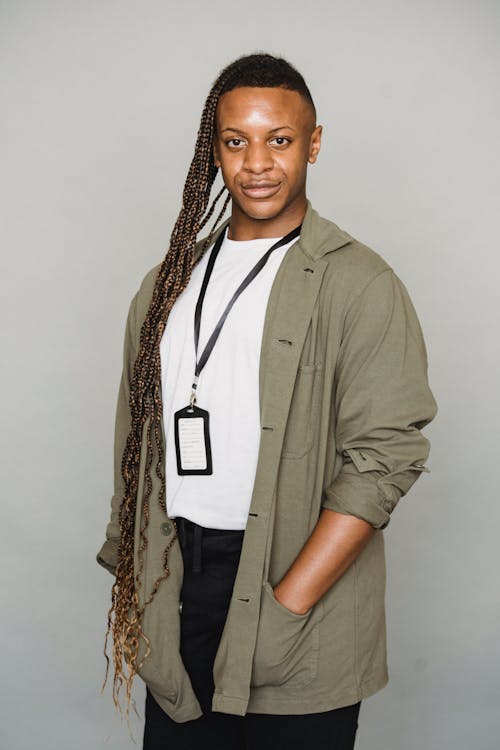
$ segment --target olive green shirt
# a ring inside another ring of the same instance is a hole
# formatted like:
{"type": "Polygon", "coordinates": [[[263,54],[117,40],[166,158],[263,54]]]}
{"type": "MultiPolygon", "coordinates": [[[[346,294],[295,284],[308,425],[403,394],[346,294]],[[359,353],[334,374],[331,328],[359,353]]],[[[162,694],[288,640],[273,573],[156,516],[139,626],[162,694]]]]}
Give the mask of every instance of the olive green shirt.
{"type": "MultiPolygon", "coordinates": [[[[391,267],[379,254],[316,213],[309,202],[299,238],[287,251],[274,280],[267,305],[261,349],[259,378],[261,434],[255,480],[233,593],[213,669],[215,685],[212,710],[241,716],[248,712],[295,714],[320,712],[355,703],[384,687],[388,680],[384,597],[386,578],[383,532],[397,503],[426,468],[431,443],[420,432],[435,416],[438,408],[428,383],[426,349],[419,321],[407,289],[391,267]],[[274,597],[271,589],[281,580],[309,537],[323,507],[366,520],[376,530],[365,548],[342,576],[306,614],[293,613],[274,597]]],[[[179,599],[183,576],[183,556],[176,538],[167,556],[170,572],[144,611],[143,628],[152,650],[138,671],[164,711],[178,723],[199,717],[202,713],[180,654],[180,622],[179,599]]],[[[98,562],[113,573],[117,562],[119,531],[118,515],[124,487],[120,464],[130,424],[128,400],[132,368],[138,349],[141,326],[147,312],[159,266],[148,272],[130,306],[124,344],[124,362],[116,415],[114,491],[105,542],[97,556],[98,562]]],[[[142,604],[163,569],[163,552],[176,529],[157,501],[159,482],[154,471],[146,547],[138,592],[142,604]]],[[[145,424],[137,501],[134,565],[138,571],[138,543],[144,488],[145,424]]],[[[202,240],[195,249],[195,263],[201,256],[202,240]]],[[[215,232],[214,241],[229,219],[215,232]]]]}

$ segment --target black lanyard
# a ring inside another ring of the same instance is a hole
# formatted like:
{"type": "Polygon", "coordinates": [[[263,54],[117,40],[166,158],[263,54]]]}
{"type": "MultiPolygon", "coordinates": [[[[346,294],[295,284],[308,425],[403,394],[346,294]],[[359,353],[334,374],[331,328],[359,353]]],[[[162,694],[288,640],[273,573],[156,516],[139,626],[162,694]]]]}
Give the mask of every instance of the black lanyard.
{"type": "MultiPolygon", "coordinates": [[[[278,241],[261,257],[244,279],[232,296],[218,322],[207,343],[199,360],[196,361],[195,374],[191,399],[191,406],[194,402],[198,378],[212,351],[229,311],[239,296],[263,268],[272,252],[286,244],[300,235],[301,225],[299,225],[278,241]]],[[[203,301],[214,264],[223,242],[225,232],[221,232],[212,250],[207,266],[195,310],[194,327],[195,357],[197,358],[199,336],[203,301]]]]}

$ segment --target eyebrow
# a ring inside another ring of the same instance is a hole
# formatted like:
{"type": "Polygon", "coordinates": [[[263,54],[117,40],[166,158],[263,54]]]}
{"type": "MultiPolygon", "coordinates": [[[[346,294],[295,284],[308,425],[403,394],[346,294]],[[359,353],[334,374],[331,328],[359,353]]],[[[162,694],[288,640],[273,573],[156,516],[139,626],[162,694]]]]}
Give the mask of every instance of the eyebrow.
{"type": "MultiPolygon", "coordinates": [[[[294,128],[290,126],[284,125],[285,126],[281,126],[271,129],[268,133],[273,133],[281,130],[286,129],[293,131],[295,130],[294,128]]],[[[241,135],[245,135],[244,131],[240,130],[236,128],[228,127],[225,128],[221,130],[221,132],[222,133],[229,131],[237,133],[241,135]]]]}

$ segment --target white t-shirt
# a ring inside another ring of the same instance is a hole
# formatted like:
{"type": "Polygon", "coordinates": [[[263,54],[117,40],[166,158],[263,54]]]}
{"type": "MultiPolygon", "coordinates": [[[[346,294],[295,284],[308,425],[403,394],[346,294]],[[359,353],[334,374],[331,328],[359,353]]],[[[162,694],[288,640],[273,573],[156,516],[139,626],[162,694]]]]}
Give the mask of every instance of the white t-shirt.
{"type": "MultiPolygon", "coordinates": [[[[176,300],[170,313],[160,345],[164,428],[166,440],[166,506],[169,517],[183,516],[206,527],[225,529],[245,529],[256,471],[261,429],[259,407],[259,366],[263,327],[269,295],[277,270],[293,240],[286,245],[274,250],[259,273],[240,295],[230,310],[208,360],[200,373],[196,393],[196,405],[209,411],[213,473],[209,475],[178,475],[174,437],[174,412],[189,405],[195,368],[194,331],[194,312],[213,244],[193,270],[189,283],[176,300]]],[[[230,240],[225,237],[214,265],[203,302],[198,349],[198,359],[232,295],[254,265],[279,238],[270,238],[241,241],[230,240]]]]}

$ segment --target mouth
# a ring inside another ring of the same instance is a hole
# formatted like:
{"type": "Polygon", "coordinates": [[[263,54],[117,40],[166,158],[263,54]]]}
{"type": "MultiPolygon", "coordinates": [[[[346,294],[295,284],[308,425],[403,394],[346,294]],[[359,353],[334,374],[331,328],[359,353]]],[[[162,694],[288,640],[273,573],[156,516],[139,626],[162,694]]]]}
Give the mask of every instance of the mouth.
{"type": "Polygon", "coordinates": [[[248,197],[254,199],[267,199],[275,195],[278,191],[282,183],[278,183],[269,181],[255,181],[240,185],[242,192],[248,197]]]}

